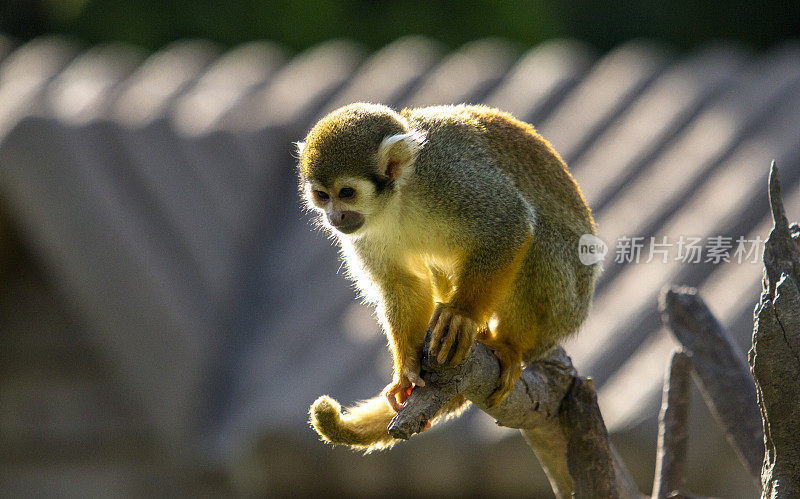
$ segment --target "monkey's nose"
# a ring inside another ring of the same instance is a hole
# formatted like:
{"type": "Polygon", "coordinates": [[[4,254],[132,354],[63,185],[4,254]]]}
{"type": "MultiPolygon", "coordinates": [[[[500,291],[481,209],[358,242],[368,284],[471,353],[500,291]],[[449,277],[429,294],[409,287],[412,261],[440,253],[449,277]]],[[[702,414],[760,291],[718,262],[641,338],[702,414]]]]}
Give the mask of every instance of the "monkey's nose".
{"type": "Polygon", "coordinates": [[[333,211],[328,216],[330,223],[339,231],[346,234],[349,234],[360,228],[364,221],[364,217],[361,213],[354,211],[347,210],[343,211],[333,211]]]}

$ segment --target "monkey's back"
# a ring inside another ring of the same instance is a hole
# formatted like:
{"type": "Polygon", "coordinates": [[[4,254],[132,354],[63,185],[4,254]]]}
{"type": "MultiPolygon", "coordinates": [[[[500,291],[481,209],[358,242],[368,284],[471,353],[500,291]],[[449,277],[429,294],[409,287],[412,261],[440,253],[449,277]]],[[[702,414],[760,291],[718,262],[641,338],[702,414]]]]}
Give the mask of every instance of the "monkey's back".
{"type": "Polygon", "coordinates": [[[495,157],[496,165],[510,177],[527,200],[538,213],[550,214],[570,225],[573,230],[582,233],[594,233],[594,220],[577,184],[567,169],[566,165],[554,148],[529,124],[515,118],[510,114],[487,106],[469,105],[458,105],[405,110],[401,113],[414,121],[419,120],[424,122],[428,116],[435,116],[437,120],[448,119],[461,124],[471,125],[487,142],[495,157]]]}
{"type": "Polygon", "coordinates": [[[531,287],[529,299],[541,321],[540,328],[550,340],[555,341],[576,331],[587,315],[598,267],[584,265],[579,261],[578,242],[582,234],[595,234],[594,220],[577,184],[568,171],[565,163],[554,149],[531,125],[516,119],[511,115],[489,107],[461,105],[403,111],[404,115],[413,121],[425,121],[427,116],[434,116],[439,120],[451,120],[475,130],[492,152],[494,166],[506,174],[533,209],[535,214],[534,235],[530,251],[530,268],[525,272],[528,277],[526,285],[531,287]]]}

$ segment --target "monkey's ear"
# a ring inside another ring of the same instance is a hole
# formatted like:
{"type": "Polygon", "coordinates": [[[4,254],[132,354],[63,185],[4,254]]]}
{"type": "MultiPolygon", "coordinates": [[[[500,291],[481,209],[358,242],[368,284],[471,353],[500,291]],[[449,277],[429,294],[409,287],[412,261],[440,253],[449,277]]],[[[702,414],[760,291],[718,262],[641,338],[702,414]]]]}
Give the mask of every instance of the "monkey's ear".
{"type": "Polygon", "coordinates": [[[392,135],[384,138],[379,147],[378,154],[379,166],[383,170],[384,174],[393,180],[399,180],[407,172],[409,167],[413,164],[425,142],[425,133],[417,130],[413,130],[408,133],[392,135]]]}
{"type": "Polygon", "coordinates": [[[305,142],[301,141],[296,141],[294,143],[296,150],[296,157],[299,158],[301,157],[306,144],[305,142]]]}

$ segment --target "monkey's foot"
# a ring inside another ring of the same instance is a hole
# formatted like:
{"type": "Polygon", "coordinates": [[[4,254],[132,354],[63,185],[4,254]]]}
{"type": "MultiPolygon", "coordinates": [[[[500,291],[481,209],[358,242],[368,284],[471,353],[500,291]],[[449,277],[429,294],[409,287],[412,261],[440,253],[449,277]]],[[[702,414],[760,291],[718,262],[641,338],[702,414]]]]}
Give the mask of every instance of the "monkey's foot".
{"type": "Polygon", "coordinates": [[[392,383],[385,388],[384,393],[391,407],[397,412],[401,409],[411,393],[415,385],[424,387],[425,383],[420,376],[418,372],[413,372],[409,370],[405,370],[398,380],[392,383]]]}
{"type": "Polygon", "coordinates": [[[487,399],[487,407],[491,408],[496,406],[504,400],[506,396],[510,393],[514,385],[521,375],[522,371],[522,362],[521,355],[508,348],[500,348],[495,351],[495,356],[500,360],[500,375],[499,379],[500,385],[487,399]]]}
{"type": "Polygon", "coordinates": [[[439,364],[445,364],[453,349],[449,364],[454,367],[459,364],[467,357],[474,342],[478,330],[476,322],[449,305],[439,303],[435,309],[428,327],[431,332],[429,348],[430,353],[436,357],[439,364]]]}

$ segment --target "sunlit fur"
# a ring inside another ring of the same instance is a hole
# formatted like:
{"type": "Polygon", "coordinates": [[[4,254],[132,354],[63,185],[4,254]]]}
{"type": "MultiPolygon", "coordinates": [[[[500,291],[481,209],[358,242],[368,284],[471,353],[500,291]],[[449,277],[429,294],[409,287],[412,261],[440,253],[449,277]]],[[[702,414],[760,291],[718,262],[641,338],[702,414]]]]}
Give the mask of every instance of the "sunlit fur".
{"type": "Polygon", "coordinates": [[[386,165],[392,161],[393,152],[396,157],[399,149],[399,155],[403,158],[402,161],[398,161],[399,174],[394,181],[394,188],[398,191],[402,190],[405,183],[413,169],[402,167],[413,164],[417,157],[425,142],[425,133],[419,130],[413,129],[407,133],[392,135],[385,138],[378,147],[377,163],[381,165],[386,165]]]}
{"type": "MultiPolygon", "coordinates": [[[[483,106],[453,106],[395,111],[377,104],[354,104],[336,110],[318,122],[298,147],[300,183],[308,208],[318,214],[320,226],[337,239],[350,278],[355,282],[365,299],[375,304],[378,317],[387,335],[394,362],[394,382],[386,389],[393,394],[418,378],[423,340],[437,302],[445,304],[432,331],[442,331],[442,321],[450,321],[459,344],[469,347],[476,337],[494,349],[501,363],[500,387],[488,401],[499,404],[519,377],[522,358],[535,358],[569,335],[575,333],[587,315],[598,266],[583,266],[578,259],[577,242],[581,235],[595,233],[592,215],[561,158],[533,127],[499,111],[483,106]],[[329,213],[354,210],[364,216],[364,223],[352,234],[339,233],[327,220],[329,213]],[[343,186],[355,189],[353,199],[336,199],[343,186]],[[323,202],[313,195],[319,189],[331,197],[323,202]]],[[[343,412],[338,402],[324,395],[310,409],[311,424],[324,440],[367,451],[385,448],[395,443],[385,430],[394,412],[380,395],[343,412]]],[[[464,401],[460,398],[439,414],[457,414],[464,401]]]]}
{"type": "MultiPolygon", "coordinates": [[[[309,423],[318,433],[323,441],[332,444],[343,444],[355,450],[362,451],[366,454],[378,450],[385,450],[395,445],[398,441],[390,436],[386,429],[388,422],[394,417],[395,413],[382,396],[360,402],[343,412],[340,404],[329,396],[323,395],[312,404],[309,414],[309,423]]],[[[432,425],[458,416],[467,408],[464,397],[459,395],[443,407],[432,420],[432,425]]]]}

